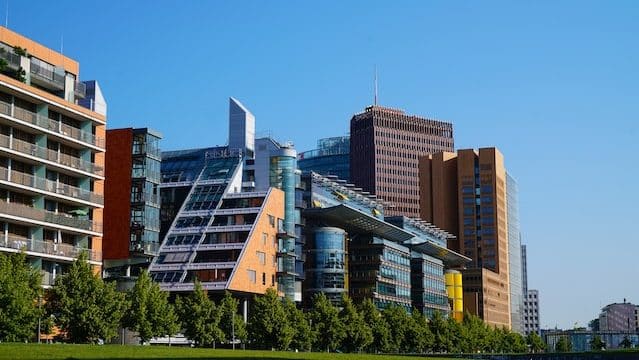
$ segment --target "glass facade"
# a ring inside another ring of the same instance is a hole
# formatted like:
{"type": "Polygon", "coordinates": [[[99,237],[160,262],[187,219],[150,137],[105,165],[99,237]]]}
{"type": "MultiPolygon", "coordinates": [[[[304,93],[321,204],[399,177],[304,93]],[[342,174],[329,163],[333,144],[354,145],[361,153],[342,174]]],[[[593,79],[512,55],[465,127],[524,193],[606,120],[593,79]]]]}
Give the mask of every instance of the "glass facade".
{"type": "Polygon", "coordinates": [[[444,276],[444,266],[442,261],[427,255],[416,252],[411,252],[412,284],[412,292],[413,302],[418,310],[419,310],[428,317],[432,317],[435,311],[438,311],[446,316],[450,310],[444,276]]]}
{"type": "Polygon", "coordinates": [[[340,304],[342,294],[348,291],[348,270],[346,244],[346,232],[342,229],[331,227],[315,228],[311,248],[307,255],[307,276],[306,280],[308,283],[306,290],[308,298],[312,298],[315,293],[322,292],[336,305],[340,304]]]}
{"type": "Polygon", "coordinates": [[[322,175],[332,175],[336,176],[340,179],[349,181],[350,175],[350,139],[347,135],[342,137],[335,137],[319,139],[317,143],[317,149],[304,152],[298,155],[298,165],[300,170],[305,171],[313,171],[322,175]]]}
{"type": "Polygon", "coordinates": [[[523,294],[522,263],[520,233],[518,199],[518,189],[517,184],[513,177],[507,173],[506,176],[507,218],[508,224],[508,243],[510,288],[511,316],[511,326],[513,331],[523,334],[525,330],[523,322],[524,304],[523,294]]]}

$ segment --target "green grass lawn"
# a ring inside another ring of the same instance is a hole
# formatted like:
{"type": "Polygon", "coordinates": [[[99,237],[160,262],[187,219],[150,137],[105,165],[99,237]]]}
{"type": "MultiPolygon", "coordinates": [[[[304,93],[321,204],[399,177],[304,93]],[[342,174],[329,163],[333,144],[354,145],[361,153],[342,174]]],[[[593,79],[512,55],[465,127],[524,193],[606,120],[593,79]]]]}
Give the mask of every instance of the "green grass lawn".
{"type": "Polygon", "coordinates": [[[176,347],[155,346],[83,345],[51,344],[0,344],[0,359],[110,359],[164,359],[175,360],[198,359],[270,359],[274,360],[295,359],[303,360],[308,359],[357,360],[371,359],[382,360],[402,360],[417,359],[417,357],[376,355],[337,354],[258,351],[199,349],[176,347]]]}

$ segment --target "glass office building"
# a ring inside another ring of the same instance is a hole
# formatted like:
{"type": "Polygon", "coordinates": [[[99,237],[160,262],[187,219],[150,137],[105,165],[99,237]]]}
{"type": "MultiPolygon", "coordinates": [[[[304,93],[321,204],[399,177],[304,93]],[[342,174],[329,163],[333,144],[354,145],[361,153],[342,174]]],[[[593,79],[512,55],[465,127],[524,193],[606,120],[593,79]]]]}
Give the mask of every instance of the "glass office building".
{"type": "Polygon", "coordinates": [[[342,136],[340,137],[333,137],[320,139],[318,140],[316,149],[303,152],[298,155],[298,165],[300,170],[305,171],[313,171],[319,174],[327,176],[331,175],[343,180],[349,180],[350,174],[350,136],[342,136]]]}

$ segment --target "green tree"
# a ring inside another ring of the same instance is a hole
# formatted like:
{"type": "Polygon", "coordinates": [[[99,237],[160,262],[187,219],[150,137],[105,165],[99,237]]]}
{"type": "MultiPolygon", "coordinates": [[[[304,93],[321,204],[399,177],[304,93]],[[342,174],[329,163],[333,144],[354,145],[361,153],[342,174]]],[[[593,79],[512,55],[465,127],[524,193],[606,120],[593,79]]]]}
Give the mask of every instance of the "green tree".
{"type": "Polygon", "coordinates": [[[444,352],[448,352],[453,346],[450,336],[449,327],[449,323],[442,315],[439,311],[435,311],[431,320],[429,323],[429,329],[433,337],[433,352],[440,353],[444,352]]]}
{"type": "Polygon", "coordinates": [[[94,274],[87,260],[87,253],[82,253],[69,269],[68,273],[57,278],[51,292],[47,304],[50,313],[54,314],[56,323],[66,334],[69,341],[76,343],[95,343],[100,339],[107,341],[117,335],[121,320],[126,310],[127,306],[124,294],[116,291],[114,283],[106,283],[98,276],[94,274]]]}
{"type": "Polygon", "coordinates": [[[29,340],[36,336],[38,318],[43,314],[38,305],[41,294],[41,277],[38,271],[31,267],[26,260],[26,256],[23,252],[18,254],[0,254],[0,340],[8,342],[20,342],[29,340]]]}
{"type": "Polygon", "coordinates": [[[143,271],[138,278],[133,288],[127,292],[127,300],[130,306],[125,314],[123,321],[125,327],[137,332],[140,339],[141,344],[147,342],[153,337],[157,337],[175,334],[179,329],[177,323],[178,320],[172,305],[168,301],[168,293],[161,290],[158,284],[152,281],[147,271],[143,271]]]}
{"type": "Polygon", "coordinates": [[[390,347],[390,330],[388,324],[371,299],[366,299],[358,306],[365,322],[372,331],[373,341],[366,349],[367,351],[372,353],[383,352],[388,352],[390,347]]]}
{"type": "Polygon", "coordinates": [[[373,335],[371,329],[364,320],[363,316],[354,305],[349,295],[343,294],[342,299],[342,309],[339,314],[339,316],[344,326],[345,333],[345,337],[342,343],[345,351],[352,352],[361,352],[362,350],[373,342],[373,335]]]}
{"type": "Polygon", "coordinates": [[[558,352],[570,352],[572,349],[572,345],[569,339],[565,336],[561,336],[560,338],[555,345],[555,351],[558,352]]]}
{"type": "Polygon", "coordinates": [[[341,344],[346,335],[344,327],[339,317],[339,311],[327,298],[323,293],[313,295],[312,308],[309,314],[312,325],[312,330],[316,335],[314,345],[317,349],[324,350],[328,352],[336,350],[341,344]]]}
{"type": "Polygon", "coordinates": [[[225,294],[220,304],[220,328],[224,335],[224,341],[230,344],[235,341],[246,342],[248,335],[243,317],[237,313],[239,301],[232,296],[230,292],[225,291],[225,294]]]}
{"type": "Polygon", "coordinates": [[[209,299],[207,293],[202,287],[200,282],[196,280],[194,291],[185,297],[178,297],[176,300],[176,308],[179,319],[185,335],[188,339],[194,341],[196,346],[211,346],[215,347],[215,342],[220,342],[224,336],[219,327],[220,317],[220,312],[214,302],[209,299]]]}
{"type": "Polygon", "coordinates": [[[490,351],[491,343],[490,345],[491,330],[479,317],[465,312],[460,329],[461,342],[460,340],[460,351],[464,353],[473,353],[485,351],[490,351]]]}
{"type": "Polygon", "coordinates": [[[600,351],[605,349],[606,347],[605,341],[604,343],[599,335],[595,335],[590,341],[589,343],[592,351],[600,351]]]}
{"type": "Polygon", "coordinates": [[[447,351],[449,353],[461,353],[460,347],[460,343],[462,338],[461,331],[461,324],[456,320],[452,317],[448,317],[446,320],[447,332],[448,332],[447,351]]]}
{"type": "Polygon", "coordinates": [[[428,320],[424,314],[417,309],[413,309],[411,316],[413,321],[411,323],[406,336],[410,352],[423,353],[432,349],[433,341],[433,337],[429,330],[428,320]]]}
{"type": "Polygon", "coordinates": [[[543,341],[541,337],[535,332],[531,332],[526,338],[526,342],[528,346],[530,351],[533,353],[538,353],[543,352],[546,348],[546,346],[543,341]]]}
{"type": "Polygon", "coordinates": [[[293,336],[289,345],[291,349],[306,351],[310,351],[314,340],[314,334],[310,325],[309,319],[303,311],[297,308],[294,302],[287,298],[284,301],[284,306],[287,317],[287,320],[293,331],[293,336]]]}
{"type": "Polygon", "coordinates": [[[390,333],[390,339],[389,343],[391,352],[409,352],[409,344],[408,339],[409,331],[414,325],[411,317],[404,308],[393,304],[392,304],[381,312],[389,325],[390,333]]]}
{"type": "Polygon", "coordinates": [[[252,346],[262,349],[268,349],[287,350],[293,338],[294,330],[283,303],[274,289],[269,288],[263,296],[255,296],[249,317],[248,327],[248,331],[252,346]]]}
{"type": "Polygon", "coordinates": [[[631,348],[633,344],[632,345],[632,341],[627,337],[629,336],[624,336],[624,339],[620,342],[619,347],[624,348],[631,348]]]}
{"type": "Polygon", "coordinates": [[[513,353],[524,353],[527,351],[527,347],[525,339],[521,334],[511,331],[507,331],[505,338],[505,340],[508,345],[504,352],[513,353]]]}

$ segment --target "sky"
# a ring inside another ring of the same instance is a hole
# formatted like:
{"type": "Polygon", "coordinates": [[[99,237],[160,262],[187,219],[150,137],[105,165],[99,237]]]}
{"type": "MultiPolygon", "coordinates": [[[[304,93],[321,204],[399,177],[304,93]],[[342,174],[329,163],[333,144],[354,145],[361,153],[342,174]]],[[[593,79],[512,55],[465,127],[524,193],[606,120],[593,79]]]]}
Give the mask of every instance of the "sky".
{"type": "Polygon", "coordinates": [[[98,79],[108,103],[108,127],[151,127],[164,133],[164,150],[221,145],[227,141],[228,96],[236,97],[255,114],[258,134],[270,134],[280,141],[292,140],[299,151],[314,149],[317,138],[347,135],[351,116],[373,102],[374,68],[378,68],[380,105],[403,109],[409,113],[453,122],[456,148],[498,147],[504,155],[507,169],[518,180],[522,239],[528,246],[529,288],[540,290],[541,324],[543,328],[585,326],[606,304],[626,300],[639,303],[638,232],[630,231],[639,220],[638,112],[639,108],[639,4],[635,1],[304,1],[176,1],[154,0],[124,1],[10,1],[0,0],[0,19],[8,19],[9,28],[79,61],[81,80],[98,79]]]}

